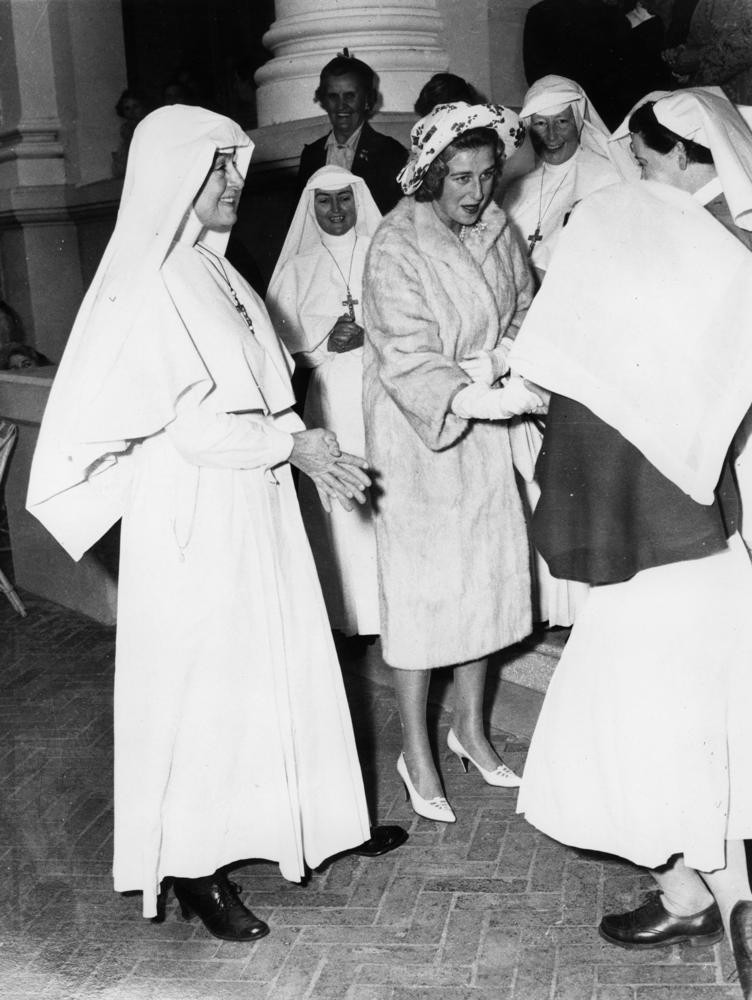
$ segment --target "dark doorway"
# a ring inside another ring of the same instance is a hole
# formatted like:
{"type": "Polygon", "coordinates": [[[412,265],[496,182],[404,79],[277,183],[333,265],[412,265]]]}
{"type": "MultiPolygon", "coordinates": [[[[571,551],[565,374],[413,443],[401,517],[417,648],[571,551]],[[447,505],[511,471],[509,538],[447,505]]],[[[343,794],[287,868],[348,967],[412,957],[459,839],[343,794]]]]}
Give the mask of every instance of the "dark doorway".
{"type": "Polygon", "coordinates": [[[262,36],[274,19],[274,0],[122,0],[122,8],[128,81],[129,88],[141,93],[152,108],[170,102],[196,103],[227,115],[247,129],[256,127],[255,87],[252,74],[271,56],[262,46],[262,36]]]}

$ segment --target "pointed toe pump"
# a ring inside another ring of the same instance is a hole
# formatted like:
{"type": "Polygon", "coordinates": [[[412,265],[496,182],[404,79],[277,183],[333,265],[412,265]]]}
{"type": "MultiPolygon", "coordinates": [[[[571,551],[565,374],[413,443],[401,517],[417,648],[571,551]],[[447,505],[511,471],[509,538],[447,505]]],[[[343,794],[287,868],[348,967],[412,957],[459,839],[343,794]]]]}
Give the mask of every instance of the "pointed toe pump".
{"type": "Polygon", "coordinates": [[[485,782],[490,785],[497,787],[506,787],[510,788],[519,787],[522,779],[506,765],[502,762],[493,770],[487,770],[481,767],[467,752],[460,743],[452,729],[450,729],[447,738],[447,745],[450,751],[458,757],[466,773],[468,769],[468,762],[476,768],[485,782]]]}
{"type": "Polygon", "coordinates": [[[424,818],[440,822],[451,823],[456,822],[456,816],[445,797],[438,796],[428,800],[420,796],[411,781],[403,753],[401,753],[397,762],[397,771],[405,786],[406,796],[410,801],[412,808],[416,814],[424,818]]]}

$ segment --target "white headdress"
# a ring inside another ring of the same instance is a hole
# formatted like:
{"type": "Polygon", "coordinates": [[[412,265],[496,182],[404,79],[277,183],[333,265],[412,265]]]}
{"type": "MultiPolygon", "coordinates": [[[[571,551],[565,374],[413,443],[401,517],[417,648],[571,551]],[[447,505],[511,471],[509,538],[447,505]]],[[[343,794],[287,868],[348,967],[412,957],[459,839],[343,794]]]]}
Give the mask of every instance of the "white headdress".
{"type": "Polygon", "coordinates": [[[752,231],[752,133],[749,122],[752,117],[752,109],[734,106],[719,88],[691,88],[670,92],[660,91],[651,93],[639,101],[612,136],[612,157],[625,177],[639,176],[639,169],[630,151],[629,119],[638,108],[652,101],[654,114],[659,123],[682,138],[695,142],[709,149],[730,210],[739,228],[752,231]]]}
{"type": "MultiPolygon", "coordinates": [[[[176,401],[189,386],[205,383],[209,392],[213,382],[199,349],[187,331],[160,271],[175,244],[196,242],[202,229],[192,205],[208,174],[218,150],[236,149],[238,171],[245,176],[254,146],[243,130],[229,119],[197,107],[174,105],[154,111],[137,126],[129,153],[121,203],[115,229],[80,308],[51,390],[36,450],[27,501],[31,510],[60,538],[53,521],[57,516],[48,501],[77,487],[75,504],[87,523],[79,553],[91,544],[118,516],[86,488],[91,470],[115,461],[104,457],[123,452],[129,442],[158,432],[174,418],[176,401]]],[[[229,233],[209,233],[204,240],[215,252],[223,253],[229,233]]]]}
{"type": "Polygon", "coordinates": [[[302,193],[272,276],[270,288],[275,284],[275,280],[286,264],[291,258],[308,252],[320,246],[322,232],[316,220],[313,204],[313,195],[316,190],[335,191],[351,186],[355,199],[357,216],[354,228],[356,236],[369,238],[373,236],[382,218],[365,181],[344,168],[336,165],[327,165],[316,171],[308,181],[302,193]]]}
{"type": "Polygon", "coordinates": [[[608,147],[609,131],[582,87],[572,80],[558,75],[547,75],[537,80],[526,93],[520,113],[520,117],[525,127],[529,128],[531,116],[538,114],[552,115],[565,108],[571,106],[580,135],[580,145],[602,156],[608,157],[608,147]]]}

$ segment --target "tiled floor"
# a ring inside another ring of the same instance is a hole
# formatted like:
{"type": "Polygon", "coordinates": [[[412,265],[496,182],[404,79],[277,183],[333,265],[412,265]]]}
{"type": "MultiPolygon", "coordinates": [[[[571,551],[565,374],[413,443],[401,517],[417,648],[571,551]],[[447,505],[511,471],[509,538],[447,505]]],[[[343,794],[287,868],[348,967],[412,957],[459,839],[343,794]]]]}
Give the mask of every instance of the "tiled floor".
{"type": "MultiPolygon", "coordinates": [[[[739,985],[727,980],[733,966],[727,945],[695,950],[677,948],[640,955],[605,946],[594,929],[604,910],[632,906],[649,882],[640,872],[617,860],[584,856],[546,839],[515,815],[515,792],[485,787],[476,773],[465,776],[452,758],[440,757],[449,797],[459,816],[456,826],[442,826],[414,818],[404,802],[393,766],[399,750],[399,727],[391,691],[348,669],[347,684],[371,799],[379,820],[408,824],[412,836],[404,848],[381,859],[344,858],[301,886],[284,883],[274,865],[257,862],[235,872],[253,909],[271,923],[272,935],[250,947],[213,940],[196,922],[183,922],[171,897],[163,924],[142,920],[138,896],[122,897],[112,891],[109,870],[111,843],[111,701],[114,631],[25,594],[30,617],[17,618],[0,594],[0,855],[3,879],[0,897],[0,997],[123,1000],[325,1000],[740,1000],[739,985]]],[[[496,734],[496,742],[511,765],[523,765],[525,741],[496,734]]],[[[438,735],[445,738],[447,719],[436,718],[438,735]]]]}

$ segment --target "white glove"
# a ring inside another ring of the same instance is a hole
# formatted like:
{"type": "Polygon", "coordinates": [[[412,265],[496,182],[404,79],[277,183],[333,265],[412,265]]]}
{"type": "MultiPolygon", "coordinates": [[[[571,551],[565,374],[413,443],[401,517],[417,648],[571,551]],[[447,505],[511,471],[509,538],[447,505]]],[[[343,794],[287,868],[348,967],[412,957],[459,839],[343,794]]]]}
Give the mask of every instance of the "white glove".
{"type": "Polygon", "coordinates": [[[509,371],[507,359],[513,341],[508,338],[503,338],[498,347],[488,351],[482,351],[461,360],[457,363],[473,381],[486,384],[490,386],[509,371]]]}
{"type": "Polygon", "coordinates": [[[480,383],[474,383],[459,391],[452,402],[452,411],[459,417],[494,420],[502,420],[539,410],[544,406],[543,401],[534,393],[526,387],[522,378],[518,376],[512,376],[506,386],[501,389],[491,389],[480,383]]]}

